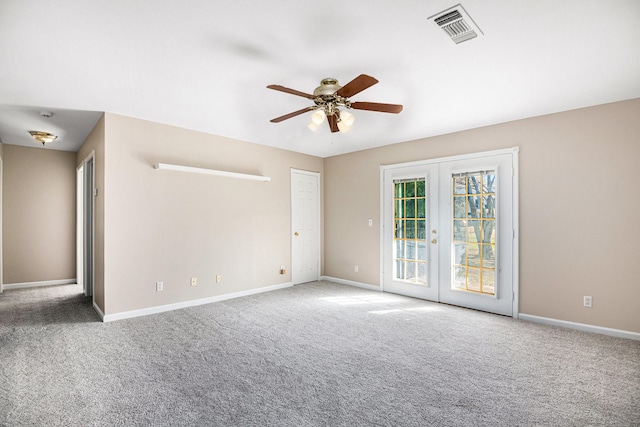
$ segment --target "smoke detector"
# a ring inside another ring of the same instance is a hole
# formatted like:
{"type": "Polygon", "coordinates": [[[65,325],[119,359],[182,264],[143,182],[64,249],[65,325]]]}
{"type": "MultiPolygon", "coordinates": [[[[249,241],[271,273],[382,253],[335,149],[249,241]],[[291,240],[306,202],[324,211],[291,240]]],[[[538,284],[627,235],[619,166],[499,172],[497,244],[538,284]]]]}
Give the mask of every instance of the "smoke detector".
{"type": "Polygon", "coordinates": [[[458,44],[484,34],[480,29],[472,18],[468,14],[461,4],[457,5],[436,14],[427,19],[433,20],[447,35],[454,43],[458,44]]]}

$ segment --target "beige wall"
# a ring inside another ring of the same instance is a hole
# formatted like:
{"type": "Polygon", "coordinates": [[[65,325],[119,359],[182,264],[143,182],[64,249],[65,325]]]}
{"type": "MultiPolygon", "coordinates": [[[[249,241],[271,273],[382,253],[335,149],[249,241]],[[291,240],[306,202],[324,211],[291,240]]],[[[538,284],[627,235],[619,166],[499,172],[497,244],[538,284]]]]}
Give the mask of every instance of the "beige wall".
{"type": "Polygon", "coordinates": [[[380,264],[380,165],[384,165],[520,146],[520,313],[631,331],[640,332],[640,316],[637,303],[640,299],[640,269],[638,243],[640,239],[640,188],[637,171],[640,157],[640,99],[627,101],[544,116],[409,142],[325,159],[325,275],[379,286],[380,264]],[[583,308],[583,295],[593,295],[593,309],[583,308]],[[374,227],[367,227],[367,218],[374,218],[374,227]],[[354,273],[354,264],[359,264],[359,273],[354,273]]]}
{"type": "Polygon", "coordinates": [[[75,153],[10,145],[3,146],[3,213],[2,217],[3,273],[3,284],[71,279],[75,278],[75,153]]]}
{"type": "Polygon", "coordinates": [[[95,188],[99,191],[94,200],[94,226],[95,230],[94,253],[94,302],[104,314],[105,285],[104,278],[104,243],[105,237],[104,233],[105,227],[104,219],[105,155],[105,118],[103,115],[98,121],[77,154],[75,160],[77,166],[80,166],[85,159],[93,153],[94,157],[95,188]]]}
{"type": "Polygon", "coordinates": [[[104,238],[105,295],[104,314],[110,314],[202,298],[290,282],[290,168],[322,172],[323,161],[319,158],[107,113],[105,117],[104,238]],[[270,176],[271,182],[260,182],[154,169],[153,165],[159,162],[270,176]],[[164,292],[155,292],[155,281],[164,281],[164,292]],[[287,266],[287,275],[279,275],[280,265],[287,266]],[[190,287],[190,277],[197,277],[198,286],[190,287]],[[223,275],[222,283],[215,283],[216,274],[223,275]]]}

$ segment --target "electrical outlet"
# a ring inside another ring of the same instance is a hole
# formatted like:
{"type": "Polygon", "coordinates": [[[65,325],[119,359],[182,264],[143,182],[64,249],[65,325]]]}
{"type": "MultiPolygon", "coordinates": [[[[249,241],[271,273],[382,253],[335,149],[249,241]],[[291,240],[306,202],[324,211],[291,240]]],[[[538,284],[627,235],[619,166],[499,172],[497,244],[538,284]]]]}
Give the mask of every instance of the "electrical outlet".
{"type": "Polygon", "coordinates": [[[163,282],[161,281],[157,281],[156,284],[156,291],[158,292],[163,291],[163,282]]]}
{"type": "Polygon", "coordinates": [[[285,266],[281,266],[280,269],[280,274],[282,275],[286,274],[286,271],[285,266]]]}
{"type": "Polygon", "coordinates": [[[197,278],[195,277],[191,277],[190,285],[193,287],[197,286],[197,278]]]}
{"type": "Polygon", "coordinates": [[[222,276],[220,275],[216,275],[216,283],[221,283],[222,281],[222,276]]]}
{"type": "Polygon", "coordinates": [[[584,296],[583,299],[583,303],[584,307],[592,308],[592,296],[584,296]]]}
{"type": "Polygon", "coordinates": [[[357,265],[355,265],[354,270],[356,273],[359,272],[359,266],[357,265]]]}

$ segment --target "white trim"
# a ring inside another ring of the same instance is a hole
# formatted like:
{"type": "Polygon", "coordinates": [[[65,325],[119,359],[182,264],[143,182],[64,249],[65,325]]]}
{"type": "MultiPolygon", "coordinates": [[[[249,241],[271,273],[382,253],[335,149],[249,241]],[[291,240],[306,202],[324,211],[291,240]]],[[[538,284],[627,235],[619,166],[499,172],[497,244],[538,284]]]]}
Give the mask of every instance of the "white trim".
{"type": "Polygon", "coordinates": [[[83,253],[82,257],[83,267],[83,276],[82,283],[85,296],[88,290],[86,286],[90,286],[90,291],[93,305],[95,305],[95,239],[96,235],[95,228],[95,214],[97,191],[96,166],[97,168],[96,154],[95,150],[91,150],[89,154],[84,158],[78,168],[83,167],[82,192],[82,212],[83,232],[82,239],[83,253]],[[86,254],[88,251],[86,245],[87,236],[91,236],[91,259],[87,259],[86,254]],[[90,224],[85,223],[89,204],[91,213],[90,224]],[[90,184],[91,189],[89,198],[87,201],[87,184],[90,184]],[[90,177],[87,173],[87,165],[91,162],[91,172],[90,177]],[[91,277],[87,278],[87,271],[90,270],[91,277]],[[90,269],[86,268],[90,265],[90,269]]]}
{"type": "Polygon", "coordinates": [[[27,288],[49,286],[76,284],[77,280],[74,278],[72,279],[66,279],[45,281],[31,282],[14,283],[8,284],[4,284],[4,290],[27,288]]]}
{"type": "Polygon", "coordinates": [[[160,169],[177,171],[213,175],[227,177],[231,178],[252,180],[264,182],[268,182],[271,181],[271,177],[256,175],[232,172],[210,169],[193,167],[161,163],[154,164],[154,169],[160,169]]]}
{"type": "Polygon", "coordinates": [[[155,314],[191,307],[232,299],[285,288],[293,286],[291,282],[279,284],[227,294],[187,301],[135,310],[106,315],[102,314],[98,307],[95,304],[94,307],[98,312],[104,322],[107,322],[132,318],[155,314]]]}
{"type": "Polygon", "coordinates": [[[327,276],[321,276],[321,280],[327,281],[350,286],[357,287],[373,291],[382,291],[381,287],[369,284],[343,279],[327,276]]]}
{"type": "Polygon", "coordinates": [[[610,336],[640,341],[640,333],[598,326],[567,321],[520,313],[518,318],[521,320],[548,325],[563,327],[588,332],[602,334],[610,336]]]}
{"type": "Polygon", "coordinates": [[[380,224],[379,231],[380,242],[379,251],[379,267],[380,265],[379,280],[380,285],[379,287],[380,291],[384,292],[384,248],[385,226],[385,199],[384,195],[385,185],[385,176],[384,172],[386,167],[381,165],[380,168],[379,198],[380,204],[379,210],[380,214],[379,223],[380,224]]]}
{"type": "Polygon", "coordinates": [[[428,164],[448,162],[460,160],[466,160],[508,154],[512,154],[519,151],[518,147],[513,147],[511,148],[480,152],[460,155],[428,159],[409,162],[385,165],[379,166],[383,170],[387,169],[406,168],[404,167],[420,166],[428,164]]]}
{"type": "Polygon", "coordinates": [[[512,304],[513,318],[518,319],[520,314],[519,313],[519,241],[519,147],[512,147],[512,154],[512,226],[513,230],[512,251],[512,304]]]}
{"type": "Polygon", "coordinates": [[[93,307],[96,312],[102,321],[104,322],[104,318],[105,316],[104,314],[98,305],[94,302],[93,305],[93,307]]]}
{"type": "MultiPolygon", "coordinates": [[[[3,230],[2,226],[3,220],[3,206],[2,202],[3,196],[4,178],[3,171],[3,159],[0,155],[0,294],[4,292],[3,275],[3,254],[2,250],[3,244],[3,230]]],[[[2,142],[0,139],[0,145],[2,142]]]]}

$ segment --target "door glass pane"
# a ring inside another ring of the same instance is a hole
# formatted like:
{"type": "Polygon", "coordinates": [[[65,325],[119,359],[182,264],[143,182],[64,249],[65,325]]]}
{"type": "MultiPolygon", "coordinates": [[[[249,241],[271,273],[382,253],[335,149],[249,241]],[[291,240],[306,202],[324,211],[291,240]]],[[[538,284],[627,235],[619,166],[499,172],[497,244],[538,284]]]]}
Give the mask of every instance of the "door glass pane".
{"type": "Polygon", "coordinates": [[[415,181],[411,182],[406,182],[405,185],[405,189],[406,189],[405,193],[407,198],[410,198],[415,197],[415,181]]]}
{"type": "Polygon", "coordinates": [[[394,279],[422,285],[427,285],[427,235],[426,231],[427,223],[426,219],[426,179],[401,180],[394,181],[394,220],[395,224],[394,241],[394,279]]]}
{"type": "Polygon", "coordinates": [[[466,205],[466,197],[454,197],[454,204],[453,202],[454,210],[454,218],[466,218],[466,214],[467,210],[466,205]]]}
{"type": "Polygon", "coordinates": [[[411,198],[406,200],[405,209],[406,209],[406,213],[405,217],[408,218],[416,218],[415,203],[415,199],[411,198]]]}
{"type": "Polygon", "coordinates": [[[405,220],[406,226],[406,232],[405,237],[408,239],[415,239],[416,235],[415,230],[416,225],[416,221],[411,220],[407,220],[406,222],[405,220]]]}
{"type": "Polygon", "coordinates": [[[496,215],[495,211],[496,201],[496,171],[479,171],[475,172],[456,174],[452,176],[452,249],[453,255],[451,288],[454,289],[491,295],[495,295],[496,269],[496,215]]]}
{"type": "Polygon", "coordinates": [[[419,218],[425,218],[426,216],[426,202],[424,198],[424,196],[421,196],[423,197],[417,199],[416,202],[416,217],[419,218]]]}
{"type": "Polygon", "coordinates": [[[426,222],[423,220],[418,220],[417,223],[417,239],[422,241],[427,239],[426,238],[426,222]]]}

